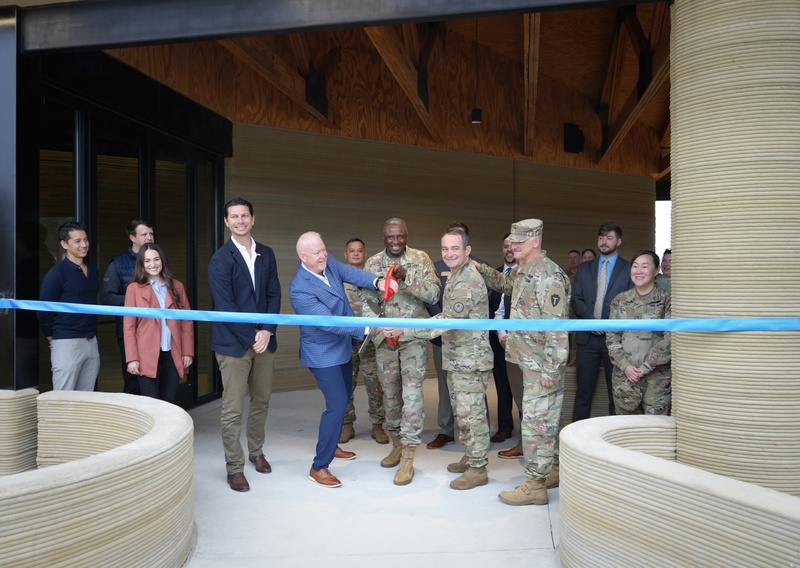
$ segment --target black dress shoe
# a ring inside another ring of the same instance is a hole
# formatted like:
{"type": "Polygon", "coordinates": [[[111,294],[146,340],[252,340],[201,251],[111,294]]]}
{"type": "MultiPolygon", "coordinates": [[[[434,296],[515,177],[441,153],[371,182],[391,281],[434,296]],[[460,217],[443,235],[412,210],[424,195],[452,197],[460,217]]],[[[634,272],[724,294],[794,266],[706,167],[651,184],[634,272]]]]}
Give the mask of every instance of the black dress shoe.
{"type": "Polygon", "coordinates": [[[266,459],[263,454],[254,457],[250,456],[248,460],[256,466],[256,471],[260,473],[271,473],[272,469],[269,463],[266,459]]]}
{"type": "Polygon", "coordinates": [[[499,443],[503,442],[509,438],[511,438],[512,434],[507,432],[502,431],[498,431],[489,439],[493,443],[499,443]]]}
{"type": "Polygon", "coordinates": [[[227,475],[227,480],[230,487],[235,491],[240,492],[244,492],[249,491],[250,487],[245,477],[240,471],[236,473],[230,474],[227,475]]]}

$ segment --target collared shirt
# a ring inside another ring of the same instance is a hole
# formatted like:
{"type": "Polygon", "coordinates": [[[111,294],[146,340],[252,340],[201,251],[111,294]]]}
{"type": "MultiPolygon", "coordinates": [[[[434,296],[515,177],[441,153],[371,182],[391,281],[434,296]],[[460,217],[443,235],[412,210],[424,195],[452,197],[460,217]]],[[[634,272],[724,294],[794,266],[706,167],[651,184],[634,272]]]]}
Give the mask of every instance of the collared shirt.
{"type": "MultiPolygon", "coordinates": [[[[86,263],[88,270],[88,276],[84,274],[80,266],[65,258],[48,271],[43,280],[39,300],[44,301],[74,303],[96,305],[99,291],[99,272],[94,265],[86,263]]],[[[38,312],[39,324],[45,336],[55,339],[74,339],[95,336],[97,328],[97,316],[93,314],[79,314],[44,312],[38,312]]]]}
{"type": "MultiPolygon", "coordinates": [[[[149,278],[150,284],[158,300],[161,309],[166,309],[166,300],[167,288],[166,283],[159,284],[159,283],[151,278],[149,278]]],[[[161,351],[170,351],[172,342],[171,337],[171,333],[167,325],[166,320],[162,318],[160,321],[162,330],[161,335],[161,351]]]]}
{"type": "Polygon", "coordinates": [[[599,272],[601,268],[604,261],[608,262],[607,263],[606,268],[606,287],[607,287],[614,269],[616,262],[619,257],[619,253],[615,253],[615,254],[607,258],[601,255],[598,261],[597,274],[597,278],[599,278],[599,272]]]}
{"type": "Polygon", "coordinates": [[[325,274],[325,270],[321,275],[309,270],[301,261],[301,266],[309,273],[316,277],[322,281],[327,285],[330,286],[330,284],[326,275],[325,274]]]}
{"type": "Polygon", "coordinates": [[[258,255],[255,251],[256,249],[256,243],[251,235],[250,244],[250,248],[249,250],[234,239],[231,239],[234,244],[242,255],[250,273],[254,290],[256,289],[255,278],[255,262],[258,255]]]}
{"type": "MultiPolygon", "coordinates": [[[[502,294],[499,306],[495,313],[494,319],[505,319],[505,294],[502,294]]],[[[504,263],[503,272],[505,275],[512,269],[517,267],[518,263],[515,262],[514,264],[510,266],[504,263]]],[[[507,334],[506,330],[496,330],[499,340],[503,341],[502,340],[507,334]]]]}

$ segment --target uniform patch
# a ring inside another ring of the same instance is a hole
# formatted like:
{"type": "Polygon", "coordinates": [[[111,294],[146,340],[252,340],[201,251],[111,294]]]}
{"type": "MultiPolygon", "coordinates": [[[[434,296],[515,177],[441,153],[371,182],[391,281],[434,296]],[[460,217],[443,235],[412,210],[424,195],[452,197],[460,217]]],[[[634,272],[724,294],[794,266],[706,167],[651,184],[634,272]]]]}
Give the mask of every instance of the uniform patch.
{"type": "Polygon", "coordinates": [[[550,299],[551,301],[551,305],[554,307],[558,306],[559,303],[561,299],[560,295],[556,294],[552,294],[550,299]]]}
{"type": "Polygon", "coordinates": [[[456,302],[458,303],[453,304],[453,309],[456,313],[460,313],[464,311],[464,304],[460,302],[456,302]]]}

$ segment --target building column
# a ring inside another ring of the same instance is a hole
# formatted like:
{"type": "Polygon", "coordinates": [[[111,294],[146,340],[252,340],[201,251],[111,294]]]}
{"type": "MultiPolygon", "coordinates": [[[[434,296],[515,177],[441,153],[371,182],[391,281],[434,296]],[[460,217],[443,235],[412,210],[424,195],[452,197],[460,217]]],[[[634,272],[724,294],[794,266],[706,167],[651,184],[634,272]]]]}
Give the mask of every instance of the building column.
{"type": "MultiPolygon", "coordinates": [[[[800,309],[800,15],[798,0],[677,0],[672,8],[671,54],[673,318],[797,316],[800,309]]],[[[800,496],[800,332],[751,332],[743,333],[673,333],[673,414],[676,418],[678,462],[800,496]]]]}
{"type": "MultiPolygon", "coordinates": [[[[0,90],[0,204],[0,243],[4,243],[0,247],[0,297],[16,297],[15,277],[16,273],[16,202],[17,164],[16,159],[17,137],[18,36],[19,10],[14,7],[0,7],[0,90]]],[[[15,336],[16,314],[14,310],[9,311],[0,315],[0,360],[2,364],[0,371],[0,389],[15,389],[15,336]]]]}

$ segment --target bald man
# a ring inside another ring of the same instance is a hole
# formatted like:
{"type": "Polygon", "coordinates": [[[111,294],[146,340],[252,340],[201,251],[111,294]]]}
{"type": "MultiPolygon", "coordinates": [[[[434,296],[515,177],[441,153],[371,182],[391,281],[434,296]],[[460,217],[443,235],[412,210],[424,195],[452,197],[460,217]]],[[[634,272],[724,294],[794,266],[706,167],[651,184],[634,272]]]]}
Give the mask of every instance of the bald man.
{"type": "MultiPolygon", "coordinates": [[[[317,326],[300,326],[300,360],[312,373],[325,398],[326,408],[321,417],[315,457],[308,477],[312,481],[326,488],[340,487],[342,483],[327,469],[333,459],[350,460],[356,457],[355,453],[345,451],[338,447],[344,415],[352,392],[352,345],[364,340],[368,330],[361,326],[350,327],[321,325],[317,326]]],[[[300,235],[296,247],[300,262],[290,286],[290,299],[296,313],[324,318],[332,316],[354,316],[343,285],[346,282],[362,288],[383,290],[383,280],[368,272],[341,262],[329,256],[321,236],[313,231],[300,235]]]]}

